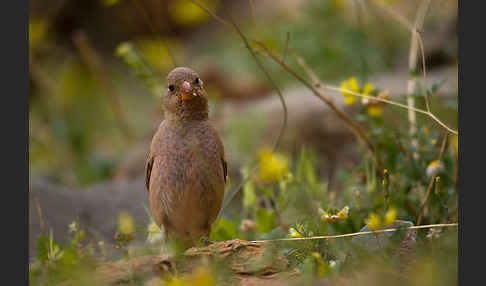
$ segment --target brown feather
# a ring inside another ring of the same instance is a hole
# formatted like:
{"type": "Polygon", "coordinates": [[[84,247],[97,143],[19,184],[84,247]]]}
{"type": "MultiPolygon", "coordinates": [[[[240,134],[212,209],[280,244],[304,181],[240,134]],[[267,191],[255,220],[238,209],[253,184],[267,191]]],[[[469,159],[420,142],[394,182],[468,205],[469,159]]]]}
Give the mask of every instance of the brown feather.
{"type": "Polygon", "coordinates": [[[158,225],[163,226],[169,236],[177,237],[188,244],[193,245],[203,235],[209,236],[211,225],[216,218],[220,210],[222,202],[227,173],[227,168],[224,156],[224,148],[217,132],[208,121],[207,101],[202,84],[196,85],[198,77],[196,73],[178,68],[168,75],[168,85],[175,85],[174,92],[169,92],[164,100],[166,113],[166,118],[160,125],[152,140],[150,152],[146,165],[146,184],[149,191],[149,197],[152,215],[158,225]],[[185,80],[194,84],[194,89],[198,95],[189,100],[182,101],[178,93],[180,84],[185,80]]]}

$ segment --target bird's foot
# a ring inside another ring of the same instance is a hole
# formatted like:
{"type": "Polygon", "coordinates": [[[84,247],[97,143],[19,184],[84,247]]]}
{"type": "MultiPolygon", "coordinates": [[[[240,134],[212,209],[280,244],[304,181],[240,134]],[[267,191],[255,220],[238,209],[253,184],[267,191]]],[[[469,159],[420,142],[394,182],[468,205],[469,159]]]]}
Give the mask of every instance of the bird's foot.
{"type": "Polygon", "coordinates": [[[209,238],[208,238],[204,236],[204,237],[201,238],[199,242],[201,242],[199,243],[203,245],[201,246],[208,246],[214,243],[214,242],[209,240],[209,238]]]}

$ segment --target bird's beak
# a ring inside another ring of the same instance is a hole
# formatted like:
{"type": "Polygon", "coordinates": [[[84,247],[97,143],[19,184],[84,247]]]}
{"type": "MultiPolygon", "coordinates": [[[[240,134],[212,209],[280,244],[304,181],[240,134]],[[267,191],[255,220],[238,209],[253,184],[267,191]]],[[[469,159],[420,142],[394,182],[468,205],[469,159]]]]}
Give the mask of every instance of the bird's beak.
{"type": "Polygon", "coordinates": [[[192,99],[195,95],[192,86],[189,82],[185,81],[182,83],[181,90],[181,99],[184,101],[192,99]]]}

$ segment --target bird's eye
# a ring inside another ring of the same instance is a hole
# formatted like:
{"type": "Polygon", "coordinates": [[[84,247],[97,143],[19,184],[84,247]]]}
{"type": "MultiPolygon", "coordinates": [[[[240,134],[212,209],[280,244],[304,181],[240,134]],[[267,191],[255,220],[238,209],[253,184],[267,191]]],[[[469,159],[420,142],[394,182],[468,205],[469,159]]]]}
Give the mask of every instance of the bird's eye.
{"type": "Polygon", "coordinates": [[[175,89],[176,88],[172,85],[169,86],[169,91],[173,92],[175,89]]]}
{"type": "Polygon", "coordinates": [[[195,84],[199,84],[200,81],[199,78],[196,78],[194,81],[195,84]]]}

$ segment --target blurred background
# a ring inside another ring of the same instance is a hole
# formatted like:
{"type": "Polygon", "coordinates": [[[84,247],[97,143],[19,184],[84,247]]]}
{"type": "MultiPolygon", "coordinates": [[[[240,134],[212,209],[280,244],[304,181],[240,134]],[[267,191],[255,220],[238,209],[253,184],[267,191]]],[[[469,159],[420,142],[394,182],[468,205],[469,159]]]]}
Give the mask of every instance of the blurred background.
{"type": "MultiPolygon", "coordinates": [[[[161,98],[165,93],[165,76],[175,66],[188,66],[197,71],[203,80],[210,99],[210,118],[221,135],[225,146],[230,178],[227,190],[235,187],[275,141],[282,123],[283,111],[277,95],[238,36],[190,1],[150,0],[31,0],[29,26],[30,77],[31,91],[29,98],[29,251],[31,257],[37,253],[37,238],[52,229],[55,238],[61,242],[67,241],[68,224],[78,219],[90,239],[112,243],[120,213],[127,212],[133,217],[140,232],[134,239],[141,241],[146,239],[145,229],[150,220],[144,207],[149,205],[144,183],[144,165],[152,136],[163,118],[161,98]]],[[[369,82],[378,90],[388,90],[391,99],[403,102],[410,73],[409,69],[410,31],[373,2],[384,2],[413,23],[420,1],[311,0],[253,1],[254,9],[245,1],[200,0],[204,5],[223,18],[229,12],[247,36],[263,40],[274,53],[285,58],[286,63],[308,78],[297,62],[295,55],[302,57],[323,82],[338,86],[352,77],[358,78],[360,87],[369,82]]],[[[313,162],[315,179],[324,185],[328,196],[339,196],[368,185],[365,168],[369,159],[358,141],[345,125],[324,103],[277,65],[256,50],[281,90],[289,108],[287,128],[278,153],[287,159],[290,171],[306,150],[313,162]]],[[[421,32],[427,66],[427,84],[435,88],[432,100],[434,114],[457,131],[457,0],[431,1],[421,32]]],[[[367,118],[367,113],[356,106],[347,106],[342,94],[330,92],[329,97],[369,130],[374,142],[394,155],[386,157],[386,167],[397,174],[404,163],[397,154],[402,152],[398,146],[408,129],[407,111],[386,105],[376,118],[367,118]]],[[[438,125],[419,115],[419,131],[436,143],[422,146],[428,155],[417,161],[407,184],[397,178],[397,189],[413,189],[428,182],[424,172],[432,157],[437,157],[438,142],[443,131],[438,125]]],[[[223,215],[237,227],[242,217],[235,218],[245,206],[242,202],[244,195],[240,191],[223,215]]],[[[451,179],[443,179],[453,195],[454,159],[444,166],[451,179]]],[[[412,204],[416,210],[423,196],[412,195],[412,204]]],[[[414,213],[403,206],[402,217],[412,219],[414,213]]],[[[357,231],[364,223],[356,221],[347,229],[357,231]]],[[[425,216],[426,222],[438,222],[439,217],[425,216]]],[[[417,106],[423,108],[423,96],[417,95],[417,106]]],[[[421,62],[418,56],[417,71],[421,76],[421,62]]]]}

